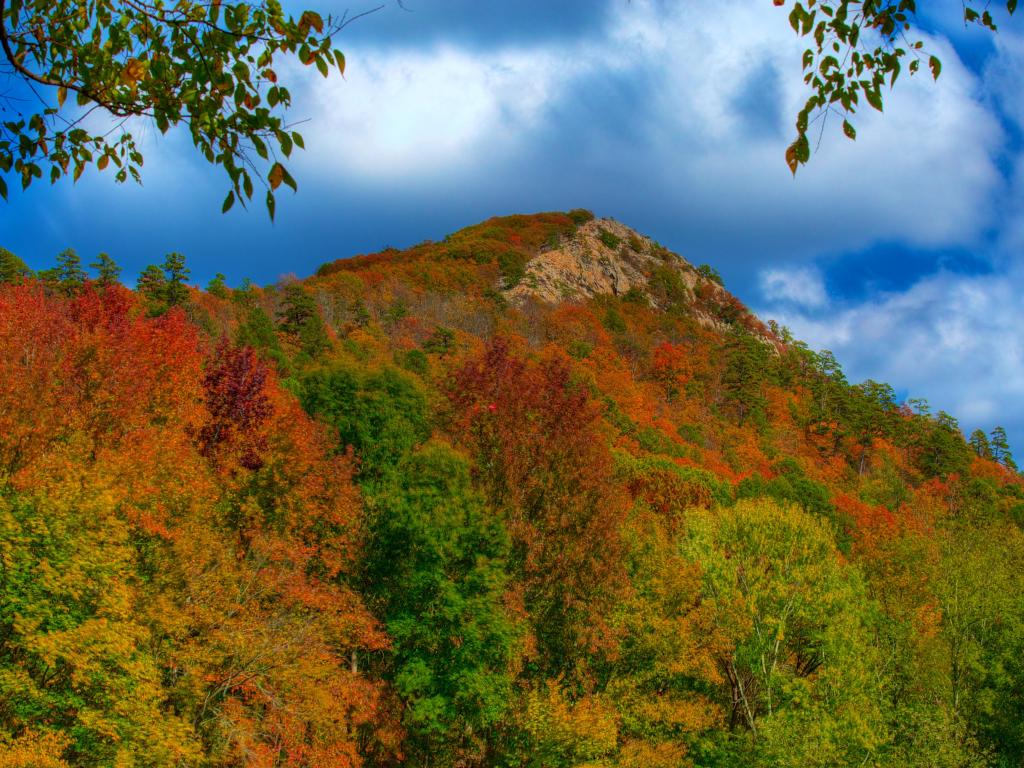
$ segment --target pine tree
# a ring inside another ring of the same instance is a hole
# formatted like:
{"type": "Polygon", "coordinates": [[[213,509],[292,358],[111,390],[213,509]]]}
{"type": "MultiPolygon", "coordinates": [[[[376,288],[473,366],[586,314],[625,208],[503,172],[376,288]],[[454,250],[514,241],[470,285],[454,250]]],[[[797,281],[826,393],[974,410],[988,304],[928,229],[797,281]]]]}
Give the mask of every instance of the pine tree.
{"type": "Polygon", "coordinates": [[[139,276],[137,282],[137,289],[149,302],[163,304],[166,290],[166,281],[163,271],[157,265],[148,265],[139,276]]]}
{"type": "Polygon", "coordinates": [[[31,271],[21,259],[7,249],[0,247],[0,283],[17,283],[32,275],[31,271]]]}
{"type": "Polygon", "coordinates": [[[978,457],[989,459],[993,458],[992,451],[988,438],[982,429],[976,429],[971,434],[969,438],[969,445],[978,457]]]}
{"type": "Polygon", "coordinates": [[[218,272],[209,283],[206,290],[212,295],[225,300],[229,294],[229,290],[226,284],[226,276],[218,272]]]}
{"type": "Polygon", "coordinates": [[[191,271],[185,267],[185,259],[183,255],[173,251],[167,255],[162,265],[165,275],[164,299],[168,305],[173,306],[181,305],[187,302],[189,295],[186,282],[191,271]]]}
{"type": "Polygon", "coordinates": [[[278,326],[280,330],[294,339],[302,351],[311,357],[315,357],[328,348],[330,342],[323,321],[320,316],[315,300],[300,284],[292,284],[285,288],[282,306],[278,313],[278,326]]]}
{"type": "Polygon", "coordinates": [[[68,248],[58,254],[57,259],[56,275],[59,285],[59,290],[67,295],[74,295],[80,291],[88,277],[87,273],[82,269],[80,257],[74,249],[68,248]]]}
{"type": "Polygon", "coordinates": [[[1010,449],[1006,432],[1002,426],[996,426],[990,434],[990,442],[992,458],[1012,470],[1017,471],[1017,466],[1014,460],[1010,449]]]}
{"type": "Polygon", "coordinates": [[[97,257],[97,261],[89,265],[93,269],[97,271],[97,277],[96,281],[99,286],[106,288],[118,283],[121,269],[107,253],[100,253],[97,257]]]}

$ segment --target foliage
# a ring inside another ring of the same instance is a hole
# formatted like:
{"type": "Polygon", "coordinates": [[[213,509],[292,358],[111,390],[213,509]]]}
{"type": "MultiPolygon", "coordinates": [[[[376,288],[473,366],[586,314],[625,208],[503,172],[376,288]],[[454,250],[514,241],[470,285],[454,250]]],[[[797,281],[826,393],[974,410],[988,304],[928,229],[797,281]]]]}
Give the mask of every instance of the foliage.
{"type": "MultiPolygon", "coordinates": [[[[842,130],[847,139],[856,140],[856,129],[851,121],[862,101],[878,111],[883,111],[884,88],[894,86],[905,65],[910,75],[916,74],[927,57],[927,67],[934,80],[940,76],[942,65],[938,57],[925,51],[922,39],[908,39],[918,15],[916,0],[806,0],[806,4],[795,1],[789,14],[789,22],[795,32],[810,43],[802,58],[804,81],[812,93],[796,117],[796,138],[786,151],[786,161],[793,173],[810,159],[811,141],[808,134],[814,122],[821,121],[822,132],[830,115],[842,120],[842,130]]],[[[978,25],[994,32],[997,28],[989,3],[963,2],[964,25],[978,25]]],[[[1007,0],[1005,6],[1009,16],[1015,12],[1018,0],[1007,0]]],[[[787,6],[786,0],[773,0],[775,6],[787,6]]]]}
{"type": "Polygon", "coordinates": [[[188,286],[180,259],[146,270],[135,293],[118,284],[110,263],[96,262],[109,280],[88,280],[73,254],[62,256],[62,268],[0,284],[0,766],[247,765],[305,768],[312,765],[617,766],[656,768],[792,765],[969,768],[1020,764],[1024,750],[1023,478],[1016,472],[1004,429],[963,437],[954,418],[875,382],[849,383],[832,353],[811,351],[783,329],[763,327],[717,284],[694,280],[689,266],[666,251],[637,295],[550,305],[515,296],[495,301],[501,253],[526,259],[578,226],[569,214],[492,219],[442,241],[336,263],[305,282],[204,292],[188,286]]]}
{"type": "Polygon", "coordinates": [[[504,566],[509,549],[508,535],[500,519],[489,512],[482,497],[471,489],[468,461],[444,445],[429,445],[403,459],[390,479],[374,497],[370,539],[365,560],[366,591],[392,638],[392,648],[385,663],[386,675],[406,704],[404,722],[410,734],[409,748],[421,761],[436,760],[453,763],[480,759],[488,749],[487,736],[505,715],[512,691],[511,660],[518,633],[502,598],[509,579],[504,566]]]}
{"type": "Polygon", "coordinates": [[[21,259],[7,249],[0,247],[0,283],[13,283],[25,279],[31,275],[31,271],[21,259]]]}
{"type": "Polygon", "coordinates": [[[92,4],[75,0],[5,0],[0,3],[0,47],[14,79],[35,90],[44,107],[4,122],[0,130],[0,197],[7,198],[6,174],[17,175],[23,188],[46,174],[51,183],[69,174],[77,180],[89,165],[101,172],[113,165],[116,181],[141,180],[142,155],[135,139],[133,118],[150,118],[162,134],[180,123],[186,127],[196,151],[210,163],[223,168],[231,183],[224,210],[238,200],[244,203],[254,196],[254,179],[264,182],[269,216],[275,215],[275,191],[282,183],[297,187],[279,157],[289,158],[294,145],[303,146],[301,135],[291,130],[281,113],[290,106],[291,96],[275,70],[283,58],[294,56],[304,65],[314,65],[326,77],[332,67],[344,73],[344,56],[332,46],[331,37],[346,24],[307,10],[296,18],[285,14],[280,2],[192,3],[167,7],[160,3],[107,0],[92,4]],[[95,128],[88,118],[95,110],[112,118],[112,124],[95,128]]]}

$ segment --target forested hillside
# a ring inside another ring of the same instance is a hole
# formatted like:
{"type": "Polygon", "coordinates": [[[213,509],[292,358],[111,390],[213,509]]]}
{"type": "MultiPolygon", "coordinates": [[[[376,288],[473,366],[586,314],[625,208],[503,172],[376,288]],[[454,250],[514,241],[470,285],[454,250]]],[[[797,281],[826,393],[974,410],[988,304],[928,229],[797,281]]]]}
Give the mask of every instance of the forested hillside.
{"type": "Polygon", "coordinates": [[[71,250],[40,274],[0,248],[0,768],[171,766],[491,766],[668,768],[672,766],[912,766],[945,768],[1024,765],[1024,484],[1001,428],[964,437],[954,417],[915,399],[902,404],[886,383],[848,383],[837,361],[750,314],[709,266],[697,267],[619,223],[579,211],[491,219],[434,243],[331,261],[309,279],[229,288],[220,277],[203,290],[189,286],[186,262],[177,253],[143,272],[135,291],[119,284],[117,265],[102,255],[88,272],[71,250]]]}

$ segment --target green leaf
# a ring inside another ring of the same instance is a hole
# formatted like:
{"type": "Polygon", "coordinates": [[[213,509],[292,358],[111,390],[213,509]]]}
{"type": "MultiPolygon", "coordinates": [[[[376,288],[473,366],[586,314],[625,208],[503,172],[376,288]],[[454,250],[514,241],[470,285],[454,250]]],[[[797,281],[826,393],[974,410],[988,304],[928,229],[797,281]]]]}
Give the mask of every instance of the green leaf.
{"type": "Polygon", "coordinates": [[[8,193],[6,181],[0,176],[0,198],[2,198],[6,201],[8,198],[8,193]]]}
{"type": "Polygon", "coordinates": [[[843,125],[843,132],[849,139],[854,140],[856,139],[856,131],[854,127],[848,120],[844,120],[843,125]]]}
{"type": "Polygon", "coordinates": [[[1017,0],[1008,0],[1007,7],[1008,13],[1012,15],[1015,11],[1017,7],[1017,0]]]}
{"type": "Polygon", "coordinates": [[[877,88],[868,87],[864,87],[865,96],[869,104],[878,111],[883,111],[883,104],[880,92],[877,88]]]}
{"type": "Polygon", "coordinates": [[[941,72],[941,61],[934,55],[929,58],[929,66],[933,75],[933,79],[937,79],[941,72]]]}
{"type": "Polygon", "coordinates": [[[222,213],[227,213],[233,206],[235,202],[235,195],[234,191],[230,191],[224,201],[222,207],[222,213]]]}
{"type": "Polygon", "coordinates": [[[305,149],[303,136],[294,130],[291,134],[291,138],[293,139],[295,145],[301,149],[305,149]]]}
{"type": "Polygon", "coordinates": [[[274,195],[272,191],[268,191],[266,198],[266,204],[269,216],[272,222],[274,220],[275,214],[275,200],[274,195]]]}

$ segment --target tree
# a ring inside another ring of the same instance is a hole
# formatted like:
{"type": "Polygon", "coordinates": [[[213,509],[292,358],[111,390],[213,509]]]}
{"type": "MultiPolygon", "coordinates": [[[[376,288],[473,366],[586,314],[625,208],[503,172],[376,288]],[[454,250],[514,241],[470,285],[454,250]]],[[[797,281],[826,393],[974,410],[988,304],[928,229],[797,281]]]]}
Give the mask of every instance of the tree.
{"type": "Polygon", "coordinates": [[[869,764],[884,742],[885,732],[878,677],[872,672],[878,657],[871,645],[871,605],[858,571],[842,562],[827,526],[797,509],[779,506],[768,500],[739,501],[734,508],[691,514],[681,546],[685,561],[700,569],[705,610],[712,628],[727,638],[715,655],[720,677],[718,698],[728,721],[729,733],[722,741],[723,765],[824,766],[869,764]]]}
{"type": "Polygon", "coordinates": [[[78,292],[84,284],[88,276],[82,268],[80,258],[74,249],[69,248],[58,254],[55,274],[61,291],[68,295],[72,295],[78,292]]]}
{"type": "Polygon", "coordinates": [[[118,283],[121,269],[107,253],[101,253],[97,256],[97,260],[89,266],[97,271],[97,282],[100,286],[105,288],[118,283]]]}
{"type": "Polygon", "coordinates": [[[393,641],[384,672],[404,701],[404,722],[410,734],[409,749],[419,754],[415,764],[477,764],[489,747],[487,737],[508,708],[513,690],[511,663],[519,632],[503,601],[508,579],[504,564],[511,545],[501,518],[486,507],[482,496],[472,490],[469,462],[446,445],[432,444],[407,457],[373,500],[365,569],[366,591],[393,641]]]}
{"type": "Polygon", "coordinates": [[[316,357],[331,345],[328,335],[315,300],[300,283],[293,283],[285,288],[281,308],[278,313],[278,326],[281,331],[291,337],[301,351],[311,357],[316,357]]]}
{"type": "Polygon", "coordinates": [[[130,118],[149,117],[162,134],[178,124],[186,126],[195,149],[210,163],[223,168],[231,184],[223,209],[253,199],[255,179],[265,185],[267,211],[274,217],[274,191],[282,184],[297,186],[278,156],[289,157],[294,146],[303,147],[301,135],[291,130],[283,116],[292,99],[274,68],[280,58],[294,56],[327,76],[332,67],[344,72],[344,56],[332,47],[331,36],[353,19],[323,19],[316,11],[305,11],[296,18],[286,14],[277,0],[233,3],[201,2],[167,5],[159,2],[118,0],[0,0],[0,50],[12,78],[40,103],[36,109],[0,125],[0,197],[7,198],[6,174],[16,175],[24,189],[45,174],[51,182],[70,174],[76,181],[91,164],[101,171],[113,164],[116,181],[139,180],[143,158],[132,131],[130,118]],[[96,111],[111,118],[113,127],[84,119],[96,111]]]}
{"type": "Polygon", "coordinates": [[[164,302],[166,279],[162,270],[157,265],[149,265],[140,274],[137,280],[136,290],[145,297],[149,306],[149,313],[158,314],[164,311],[166,307],[164,302]]]}
{"type": "Polygon", "coordinates": [[[0,246],[0,283],[18,283],[31,275],[31,271],[23,261],[10,251],[0,246]]]}
{"type": "Polygon", "coordinates": [[[188,299],[188,288],[186,282],[191,271],[185,267],[185,260],[183,255],[173,251],[166,256],[162,266],[165,274],[164,293],[164,301],[171,306],[183,305],[188,299]]]}
{"type": "Polygon", "coordinates": [[[1017,467],[1012,455],[1005,429],[1001,426],[997,426],[991,431],[990,438],[991,455],[994,460],[1015,471],[1017,467]]]}
{"type": "Polygon", "coordinates": [[[226,276],[218,271],[208,284],[206,290],[210,294],[222,299],[228,298],[229,294],[229,289],[226,284],[226,276]]]}
{"type": "Polygon", "coordinates": [[[976,429],[971,434],[969,438],[969,445],[978,457],[989,459],[993,458],[992,449],[989,440],[984,431],[980,429],[976,429]]]}
{"type": "MultiPolygon", "coordinates": [[[[810,159],[811,143],[808,133],[812,124],[820,120],[822,132],[830,114],[842,120],[842,132],[852,140],[856,139],[856,130],[851,120],[863,100],[877,111],[883,111],[883,88],[894,85],[908,58],[907,69],[911,76],[918,71],[926,57],[928,69],[935,80],[939,77],[942,65],[938,58],[925,52],[923,41],[908,39],[917,18],[917,0],[830,0],[826,2],[807,1],[794,3],[789,15],[790,24],[798,35],[809,40],[811,44],[803,54],[804,81],[812,91],[796,118],[796,138],[786,151],[786,161],[793,174],[810,159]]],[[[977,24],[994,32],[997,28],[989,3],[967,0],[962,4],[964,24],[977,24]]],[[[1007,0],[1004,7],[1011,16],[1016,10],[1017,0],[1007,0]]],[[[773,0],[775,6],[787,6],[787,0],[773,0]]]]}

